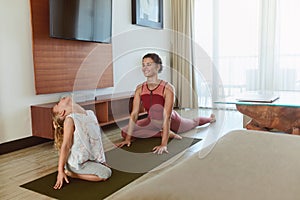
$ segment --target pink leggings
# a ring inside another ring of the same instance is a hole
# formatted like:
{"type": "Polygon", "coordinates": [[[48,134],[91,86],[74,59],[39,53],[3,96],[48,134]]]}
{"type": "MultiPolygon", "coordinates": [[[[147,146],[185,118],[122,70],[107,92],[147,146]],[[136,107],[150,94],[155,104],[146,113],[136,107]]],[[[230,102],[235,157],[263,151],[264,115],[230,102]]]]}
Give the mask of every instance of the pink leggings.
{"type": "MultiPolygon", "coordinates": [[[[204,117],[198,117],[193,119],[189,119],[181,117],[177,112],[173,110],[171,116],[171,123],[170,127],[171,131],[175,132],[176,133],[180,133],[188,131],[193,129],[198,126],[210,123],[211,119],[212,118],[204,117]]],[[[150,118],[147,117],[147,118],[139,120],[136,122],[133,133],[132,134],[133,137],[142,138],[157,137],[161,137],[162,131],[162,122],[160,123],[156,122],[152,122],[150,118]]],[[[127,134],[128,126],[125,126],[122,130],[121,134],[123,138],[125,138],[127,134]]]]}

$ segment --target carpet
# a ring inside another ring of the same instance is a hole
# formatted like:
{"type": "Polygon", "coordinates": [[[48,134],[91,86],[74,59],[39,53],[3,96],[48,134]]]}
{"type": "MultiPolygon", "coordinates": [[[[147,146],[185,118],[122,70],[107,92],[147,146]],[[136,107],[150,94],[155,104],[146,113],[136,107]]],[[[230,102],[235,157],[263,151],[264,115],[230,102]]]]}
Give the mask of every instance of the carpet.
{"type": "Polygon", "coordinates": [[[118,148],[106,152],[107,163],[112,167],[112,175],[106,182],[92,182],[76,179],[69,178],[70,184],[65,183],[62,189],[58,190],[54,190],[53,187],[56,181],[57,172],[56,172],[19,186],[53,198],[62,199],[70,199],[74,200],[79,199],[103,199],[141,176],[181,152],[187,148],[200,141],[202,139],[189,138],[183,137],[183,140],[169,140],[168,147],[169,154],[158,155],[151,152],[153,147],[160,144],[162,138],[156,138],[138,139],[132,143],[131,147],[123,147],[122,149],[118,148]]]}

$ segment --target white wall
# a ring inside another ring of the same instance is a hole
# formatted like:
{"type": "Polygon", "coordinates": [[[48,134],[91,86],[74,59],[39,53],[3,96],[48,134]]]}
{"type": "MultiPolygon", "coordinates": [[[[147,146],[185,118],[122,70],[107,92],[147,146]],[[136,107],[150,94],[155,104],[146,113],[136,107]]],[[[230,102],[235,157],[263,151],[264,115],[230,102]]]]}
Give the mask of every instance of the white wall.
{"type": "MultiPolygon", "coordinates": [[[[57,101],[62,94],[35,95],[33,63],[31,26],[30,17],[30,4],[29,0],[0,0],[0,99],[0,143],[7,142],[31,136],[31,126],[30,105],[57,101]]],[[[132,91],[138,83],[144,81],[144,77],[140,71],[141,57],[148,52],[156,52],[160,54],[165,65],[169,66],[170,34],[168,30],[170,26],[170,4],[171,0],[164,0],[164,30],[158,30],[137,26],[131,24],[131,0],[113,0],[113,37],[112,41],[113,47],[114,75],[115,87],[93,91],[94,95],[105,94],[120,91],[132,91]]],[[[162,79],[170,80],[170,73],[166,69],[161,75],[162,79]]],[[[91,94],[91,91],[86,92],[91,94]]]]}

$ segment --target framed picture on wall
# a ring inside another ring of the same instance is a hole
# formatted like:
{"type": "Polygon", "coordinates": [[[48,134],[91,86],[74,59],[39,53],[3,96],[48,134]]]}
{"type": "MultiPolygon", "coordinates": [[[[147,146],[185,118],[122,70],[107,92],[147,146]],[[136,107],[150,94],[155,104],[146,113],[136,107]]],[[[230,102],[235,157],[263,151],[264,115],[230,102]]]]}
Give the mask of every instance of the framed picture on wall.
{"type": "Polygon", "coordinates": [[[163,29],[163,0],[132,0],[132,24],[159,29],[163,29]]]}

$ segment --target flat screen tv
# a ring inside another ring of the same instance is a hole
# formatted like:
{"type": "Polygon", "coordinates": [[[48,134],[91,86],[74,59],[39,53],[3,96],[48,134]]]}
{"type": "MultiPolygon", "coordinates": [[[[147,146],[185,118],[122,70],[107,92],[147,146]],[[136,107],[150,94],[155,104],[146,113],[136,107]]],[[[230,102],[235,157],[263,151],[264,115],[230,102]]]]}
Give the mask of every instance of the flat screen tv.
{"type": "Polygon", "coordinates": [[[50,37],[65,39],[97,42],[104,43],[111,43],[112,21],[112,0],[49,0],[50,16],[50,37]]]}

